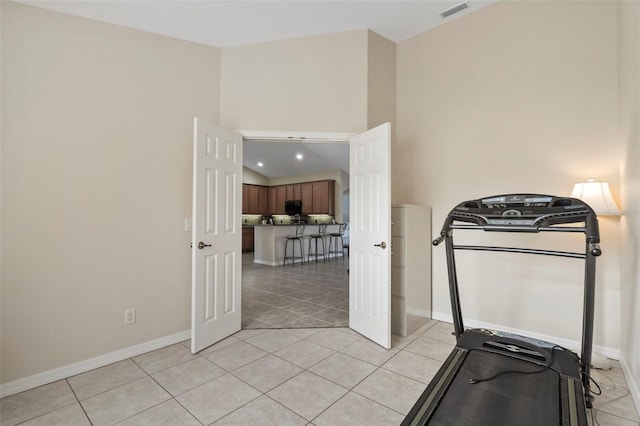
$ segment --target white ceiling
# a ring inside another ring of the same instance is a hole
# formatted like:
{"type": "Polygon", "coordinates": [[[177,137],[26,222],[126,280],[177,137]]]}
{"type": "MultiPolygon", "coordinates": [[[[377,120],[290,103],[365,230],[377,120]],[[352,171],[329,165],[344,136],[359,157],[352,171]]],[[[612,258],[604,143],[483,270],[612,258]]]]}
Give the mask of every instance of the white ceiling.
{"type": "Polygon", "coordinates": [[[326,170],[339,169],[349,172],[349,145],[345,143],[309,143],[282,141],[257,141],[245,140],[243,146],[243,162],[244,166],[262,175],[272,178],[318,172],[326,170]],[[295,158],[297,154],[302,154],[302,159],[295,158]],[[263,166],[257,166],[260,161],[263,166]]]}
{"type": "MultiPolygon", "coordinates": [[[[344,0],[340,1],[320,0],[257,1],[171,0],[86,0],[15,0],[25,4],[189,41],[220,47],[226,47],[354,30],[369,29],[394,42],[399,42],[489,5],[497,0],[467,0],[468,8],[447,18],[440,17],[441,12],[461,3],[463,0],[424,0],[418,1],[396,0],[344,0]]],[[[269,178],[293,175],[331,169],[342,169],[348,172],[348,145],[332,144],[305,144],[286,142],[260,142],[245,142],[244,165],[269,178]],[[294,158],[298,151],[304,155],[302,162],[294,158]],[[257,161],[263,161],[264,167],[257,167],[257,161]]]]}
{"type": "Polygon", "coordinates": [[[462,2],[462,0],[422,0],[418,1],[398,0],[344,0],[340,1],[322,0],[257,1],[173,0],[93,0],[89,1],[69,0],[16,0],[22,3],[158,34],[219,47],[225,47],[339,32],[352,30],[369,29],[394,42],[399,42],[492,3],[497,0],[468,0],[469,8],[447,18],[442,18],[439,13],[462,2]]]}

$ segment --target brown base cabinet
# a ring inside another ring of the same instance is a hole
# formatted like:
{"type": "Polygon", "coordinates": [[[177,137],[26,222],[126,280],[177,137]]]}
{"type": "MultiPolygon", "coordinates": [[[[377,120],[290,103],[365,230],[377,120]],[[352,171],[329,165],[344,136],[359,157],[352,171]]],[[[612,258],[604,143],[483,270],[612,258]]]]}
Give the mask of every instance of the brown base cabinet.
{"type": "Polygon", "coordinates": [[[242,252],[250,252],[254,251],[254,228],[252,227],[242,228],[242,252]]]}

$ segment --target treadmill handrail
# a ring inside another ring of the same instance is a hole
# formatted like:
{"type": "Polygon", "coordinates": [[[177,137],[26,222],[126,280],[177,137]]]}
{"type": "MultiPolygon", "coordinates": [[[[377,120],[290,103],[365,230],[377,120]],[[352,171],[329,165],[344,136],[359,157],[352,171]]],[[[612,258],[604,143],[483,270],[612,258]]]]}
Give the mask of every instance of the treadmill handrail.
{"type": "Polygon", "coordinates": [[[454,250],[488,251],[493,252],[507,252],[528,254],[545,255],[549,256],[573,258],[581,259],[585,259],[586,255],[583,253],[537,249],[513,247],[493,246],[458,245],[453,245],[454,250]]]}
{"type": "Polygon", "coordinates": [[[468,205],[480,206],[482,200],[513,196],[514,194],[486,197],[479,200],[465,201],[452,209],[445,219],[439,237],[432,243],[437,246],[444,238],[449,231],[466,225],[454,224],[454,222],[463,222],[472,228],[476,226],[486,231],[513,232],[539,232],[543,231],[568,232],[584,232],[589,243],[599,243],[600,239],[598,222],[596,214],[591,207],[579,199],[538,194],[526,194],[527,196],[537,198],[547,198],[551,200],[563,201],[563,205],[570,203],[570,207],[564,207],[565,210],[557,210],[563,208],[555,206],[549,207],[527,207],[528,211],[520,216],[498,216],[489,213],[484,209],[464,207],[468,205]],[[572,227],[552,225],[563,225],[569,223],[584,223],[584,227],[576,227],[577,231],[572,227]],[[495,223],[499,218],[513,223],[495,223]]]}
{"type": "Polygon", "coordinates": [[[486,231],[522,232],[566,232],[583,233],[586,231],[586,227],[553,226],[537,226],[533,227],[524,225],[501,225],[489,224],[485,225],[463,224],[450,224],[450,229],[474,229],[486,231]]]}

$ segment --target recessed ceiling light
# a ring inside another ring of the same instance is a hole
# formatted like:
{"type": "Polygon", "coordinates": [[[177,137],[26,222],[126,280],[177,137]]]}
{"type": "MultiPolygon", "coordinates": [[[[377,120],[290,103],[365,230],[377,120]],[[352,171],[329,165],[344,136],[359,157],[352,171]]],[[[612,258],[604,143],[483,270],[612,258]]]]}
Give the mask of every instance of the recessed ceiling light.
{"type": "Polygon", "coordinates": [[[303,159],[303,155],[302,154],[298,154],[297,153],[296,158],[299,160],[303,159]]]}
{"type": "Polygon", "coordinates": [[[263,163],[262,162],[258,162],[257,165],[259,167],[263,167],[263,163]]]}

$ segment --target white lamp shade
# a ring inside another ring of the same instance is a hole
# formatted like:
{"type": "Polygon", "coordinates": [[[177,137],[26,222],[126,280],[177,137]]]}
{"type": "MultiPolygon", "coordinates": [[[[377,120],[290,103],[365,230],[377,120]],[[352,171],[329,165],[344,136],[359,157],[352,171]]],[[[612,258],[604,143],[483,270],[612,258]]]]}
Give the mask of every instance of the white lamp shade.
{"type": "Polygon", "coordinates": [[[609,186],[607,182],[599,182],[591,179],[586,182],[575,183],[571,196],[577,198],[585,202],[594,210],[597,215],[621,215],[622,213],[618,208],[612,196],[609,186]]]}

